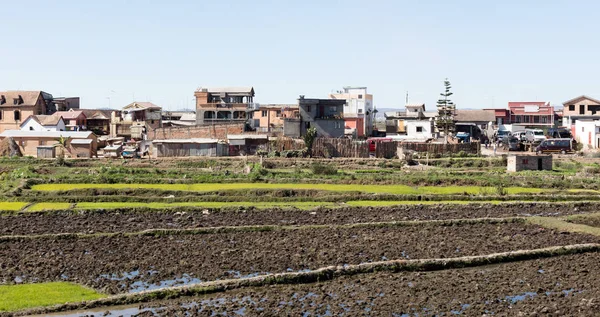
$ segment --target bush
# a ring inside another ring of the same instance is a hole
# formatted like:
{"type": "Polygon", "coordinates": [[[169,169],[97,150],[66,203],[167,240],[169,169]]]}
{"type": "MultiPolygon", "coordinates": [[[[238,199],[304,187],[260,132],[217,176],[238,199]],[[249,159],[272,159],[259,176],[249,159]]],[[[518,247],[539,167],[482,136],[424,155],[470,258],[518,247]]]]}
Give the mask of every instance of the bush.
{"type": "Polygon", "coordinates": [[[585,166],[583,170],[585,174],[600,174],[600,166],[596,164],[595,164],[591,166],[585,166]]]}
{"type": "Polygon", "coordinates": [[[338,173],[337,169],[333,166],[319,163],[313,163],[311,166],[312,173],[316,175],[334,175],[338,173]]]}

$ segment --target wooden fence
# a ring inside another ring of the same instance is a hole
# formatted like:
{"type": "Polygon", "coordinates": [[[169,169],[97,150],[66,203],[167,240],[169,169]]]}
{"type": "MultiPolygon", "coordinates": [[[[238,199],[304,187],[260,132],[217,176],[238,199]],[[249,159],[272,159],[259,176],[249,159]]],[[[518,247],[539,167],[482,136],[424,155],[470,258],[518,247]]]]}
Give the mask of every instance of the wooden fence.
{"type": "Polygon", "coordinates": [[[432,143],[422,143],[404,142],[398,144],[398,147],[403,149],[405,151],[412,151],[420,153],[427,153],[431,155],[440,155],[442,156],[450,154],[456,154],[462,151],[463,152],[469,154],[480,154],[480,142],[464,143],[454,144],[432,143]]]}
{"type": "Polygon", "coordinates": [[[318,157],[334,157],[357,158],[367,158],[371,155],[377,158],[385,158],[389,159],[397,157],[399,150],[416,152],[442,156],[462,152],[469,154],[480,154],[480,142],[454,144],[402,142],[377,142],[374,152],[369,152],[369,146],[366,141],[361,141],[346,139],[317,138],[313,144],[312,155],[318,157]]]}
{"type": "Polygon", "coordinates": [[[313,156],[320,157],[334,157],[357,158],[369,158],[369,149],[366,141],[357,141],[349,139],[318,138],[317,138],[313,145],[312,152],[313,156]]]}

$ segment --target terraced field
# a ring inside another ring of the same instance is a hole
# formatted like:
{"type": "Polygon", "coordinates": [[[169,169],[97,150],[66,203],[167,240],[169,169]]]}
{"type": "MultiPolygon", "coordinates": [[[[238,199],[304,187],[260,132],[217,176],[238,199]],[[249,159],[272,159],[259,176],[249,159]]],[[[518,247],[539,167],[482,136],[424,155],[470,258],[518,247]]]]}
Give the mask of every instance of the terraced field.
{"type": "MultiPolygon", "coordinates": [[[[594,271],[600,255],[600,222],[597,214],[600,204],[596,188],[548,188],[523,186],[527,181],[514,182],[515,186],[427,185],[404,184],[397,179],[405,172],[360,173],[350,170],[341,176],[312,176],[316,184],[298,183],[282,179],[291,173],[282,168],[272,170],[282,178],[272,182],[249,182],[245,176],[190,168],[190,177],[231,177],[224,182],[186,183],[180,169],[162,171],[152,165],[132,168],[110,167],[98,172],[104,177],[122,174],[127,183],[84,183],[86,167],[58,168],[65,182],[51,174],[43,174],[4,193],[0,207],[0,316],[28,315],[32,314],[70,316],[138,315],[261,316],[273,315],[320,316],[561,315],[593,316],[599,309],[595,299],[600,296],[600,278],[594,271]],[[148,180],[147,172],[162,182],[155,184],[133,182],[139,177],[148,180]],[[365,183],[379,177],[387,183],[365,183]]],[[[540,175],[555,181],[554,174],[540,175]]]]}

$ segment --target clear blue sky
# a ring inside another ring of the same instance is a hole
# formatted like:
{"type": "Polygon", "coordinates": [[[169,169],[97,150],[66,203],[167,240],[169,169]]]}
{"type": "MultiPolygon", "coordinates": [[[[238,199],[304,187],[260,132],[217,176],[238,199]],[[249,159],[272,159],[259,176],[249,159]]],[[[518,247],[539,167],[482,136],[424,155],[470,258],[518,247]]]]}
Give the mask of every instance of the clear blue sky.
{"type": "Polygon", "coordinates": [[[600,24],[595,17],[600,10],[600,1],[507,0],[407,1],[350,0],[258,1],[190,1],[60,1],[0,0],[2,16],[0,60],[0,90],[43,90],[58,96],[80,96],[83,108],[107,107],[121,107],[132,101],[151,101],[169,109],[192,107],[193,91],[200,86],[254,86],[259,103],[295,103],[299,94],[309,97],[326,97],[329,92],[347,85],[368,86],[378,108],[404,107],[405,92],[409,91],[411,102],[423,101],[432,109],[442,88],[442,80],[448,76],[454,87],[454,100],[460,108],[505,107],[508,101],[543,100],[558,104],[584,93],[600,99],[600,24]]]}

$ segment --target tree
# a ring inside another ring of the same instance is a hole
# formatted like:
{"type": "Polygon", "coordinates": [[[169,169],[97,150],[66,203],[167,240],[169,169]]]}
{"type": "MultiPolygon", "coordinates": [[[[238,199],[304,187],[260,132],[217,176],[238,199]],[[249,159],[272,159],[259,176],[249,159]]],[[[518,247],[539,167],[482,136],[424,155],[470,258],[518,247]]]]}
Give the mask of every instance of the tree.
{"type": "Polygon", "coordinates": [[[59,147],[60,151],[57,155],[57,161],[58,165],[62,165],[61,166],[65,164],[65,153],[66,149],[71,137],[63,137],[62,135],[57,139],[55,140],[59,143],[55,143],[54,147],[59,147]]]}
{"type": "Polygon", "coordinates": [[[443,131],[446,141],[450,132],[455,132],[455,123],[454,118],[456,105],[448,98],[454,94],[450,91],[451,87],[450,81],[446,78],[444,82],[445,89],[443,93],[440,93],[441,97],[437,102],[438,115],[436,119],[436,125],[439,131],[443,131]]]}
{"type": "Polygon", "coordinates": [[[307,149],[307,153],[312,157],[312,147],[315,140],[317,136],[317,132],[316,128],[312,127],[307,129],[306,133],[303,138],[304,138],[305,145],[307,149]]]}

